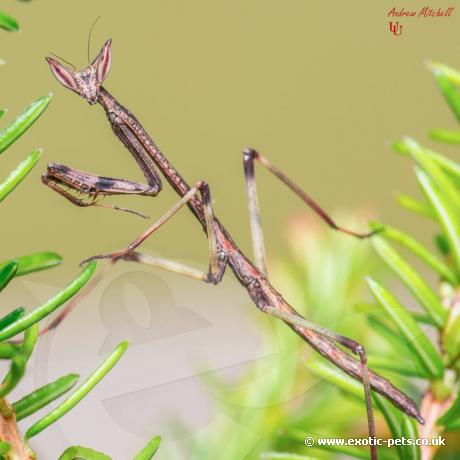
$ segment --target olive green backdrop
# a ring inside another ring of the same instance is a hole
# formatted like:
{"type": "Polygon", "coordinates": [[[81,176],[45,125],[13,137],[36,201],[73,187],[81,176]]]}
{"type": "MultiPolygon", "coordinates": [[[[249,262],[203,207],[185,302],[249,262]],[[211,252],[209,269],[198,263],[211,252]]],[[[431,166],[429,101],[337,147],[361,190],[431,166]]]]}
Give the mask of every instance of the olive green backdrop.
{"type": "MultiPolygon", "coordinates": [[[[189,182],[205,179],[210,183],[217,213],[244,249],[251,250],[241,151],[246,145],[258,148],[333,213],[347,209],[363,215],[369,212],[403,228],[416,223],[421,238],[430,232],[397,207],[393,199],[396,191],[416,192],[410,163],[392,153],[388,143],[402,135],[411,135],[424,142],[429,128],[455,128],[455,123],[423,62],[429,58],[460,66],[460,9],[447,19],[404,20],[403,35],[396,37],[389,32],[387,10],[408,5],[380,1],[230,0],[93,1],[39,0],[5,4],[1,7],[20,20],[20,34],[1,34],[0,56],[8,62],[0,70],[2,85],[0,105],[8,108],[10,117],[18,113],[31,101],[51,91],[55,96],[43,119],[1,159],[2,178],[33,148],[44,147],[43,160],[11,198],[2,203],[2,259],[39,250],[56,250],[66,259],[62,269],[33,275],[28,297],[18,293],[15,302],[42,300],[78,272],[78,261],[88,256],[122,247],[146,227],[147,222],[134,216],[100,208],[76,208],[41,184],[40,177],[47,161],[56,161],[96,173],[134,179],[142,179],[134,161],[112,133],[100,106],[93,107],[55,82],[43,57],[51,51],[81,67],[87,66],[86,52],[89,28],[99,14],[102,18],[95,27],[91,44],[92,59],[109,36],[113,39],[113,61],[106,87],[140,119],[144,126],[189,182]]],[[[85,374],[102,359],[95,349],[105,353],[114,343],[102,341],[104,326],[92,324],[91,305],[84,307],[56,335],[62,348],[43,345],[41,359],[53,368],[46,376],[38,365],[31,387],[65,371],[77,370],[85,374]],[[69,360],[67,352],[80,343],[79,353],[69,360]]],[[[141,389],[118,386],[135,368],[127,356],[128,367],[114,373],[101,392],[64,421],[65,433],[50,456],[73,441],[108,451],[110,440],[127,451],[116,458],[128,458],[150,433],[147,426],[129,429],[137,438],[127,440],[93,410],[103,397],[141,389]]],[[[272,177],[258,167],[259,190],[269,253],[273,257],[283,256],[286,220],[294,213],[309,210],[272,177]]],[[[144,245],[146,249],[204,267],[207,259],[207,244],[197,224],[190,214],[184,211],[144,245]]],[[[235,282],[227,281],[219,292],[168,277],[169,289],[159,294],[165,305],[173,294],[175,306],[207,305],[210,312],[230,310],[235,303],[249,311],[247,298],[235,282]]],[[[167,187],[158,198],[117,198],[106,201],[135,208],[157,218],[177,200],[167,187]]],[[[159,342],[158,363],[151,369],[158,385],[184,376],[173,372],[178,366],[167,342],[159,342]]],[[[191,329],[219,323],[218,316],[201,316],[189,321],[191,329]]],[[[42,452],[55,447],[54,431],[42,446],[42,452]]],[[[258,351],[247,354],[247,360],[272,352],[253,346],[258,351]]],[[[410,1],[412,9],[425,6],[424,2],[410,1]]],[[[203,350],[210,346],[211,340],[201,342],[203,350]]],[[[449,7],[450,3],[436,2],[436,6],[449,7]]],[[[98,315],[105,321],[101,302],[98,315]]]]}
{"type": "MultiPolygon", "coordinates": [[[[91,45],[92,59],[108,37],[113,37],[113,65],[105,86],[134,112],[185,177],[191,182],[204,178],[211,184],[217,212],[244,248],[250,249],[241,151],[246,145],[258,148],[330,210],[372,208],[387,221],[407,219],[407,213],[399,210],[392,199],[395,190],[409,191],[415,188],[409,165],[390,151],[387,143],[405,133],[423,140],[428,127],[454,127],[454,122],[423,62],[427,57],[454,64],[460,63],[459,12],[448,19],[405,20],[403,34],[397,38],[390,33],[386,15],[393,2],[251,1],[162,1],[40,1],[8,3],[8,10],[20,20],[21,34],[2,34],[2,56],[8,63],[2,69],[2,103],[15,115],[30,101],[52,90],[55,96],[44,118],[1,161],[5,172],[26,153],[39,145],[45,148],[44,159],[13,199],[2,205],[2,220],[14,218],[15,225],[2,227],[4,257],[44,247],[60,251],[70,266],[85,256],[119,247],[147,225],[142,219],[108,210],[75,208],[40,184],[39,178],[47,161],[57,161],[97,173],[141,179],[135,163],[112,134],[100,107],[92,107],[59,85],[51,75],[44,57],[50,50],[74,63],[79,68],[85,66],[88,30],[98,14],[102,16],[95,28],[91,45]]],[[[281,249],[283,226],[287,217],[304,206],[274,179],[259,169],[261,202],[269,249],[281,249]]],[[[204,260],[206,245],[190,215],[184,213],[145,245],[167,255],[204,260]]],[[[156,199],[117,198],[111,201],[134,207],[156,217],[176,200],[167,189],[156,199]]],[[[424,2],[410,2],[414,9],[424,2]]]]}

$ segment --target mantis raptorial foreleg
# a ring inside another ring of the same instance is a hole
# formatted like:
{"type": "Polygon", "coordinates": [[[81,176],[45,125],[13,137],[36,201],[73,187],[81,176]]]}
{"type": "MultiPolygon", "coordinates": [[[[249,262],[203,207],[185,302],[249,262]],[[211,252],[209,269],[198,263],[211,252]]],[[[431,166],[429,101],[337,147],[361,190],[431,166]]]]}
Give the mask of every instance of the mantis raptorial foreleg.
{"type": "Polygon", "coordinates": [[[80,207],[96,206],[114,209],[135,214],[145,218],[147,217],[143,214],[130,209],[100,202],[103,197],[110,195],[125,195],[130,194],[148,196],[154,196],[158,193],[158,189],[152,186],[128,180],[96,175],[82,171],[57,163],[49,163],[47,167],[47,172],[42,175],[42,182],[46,185],[60,194],[73,204],[80,207]]]}
{"type": "Polygon", "coordinates": [[[132,154],[139,166],[147,182],[152,195],[158,194],[162,188],[162,182],[154,167],[154,163],[149,155],[148,155],[140,142],[131,130],[120,120],[116,111],[108,111],[107,114],[113,130],[115,134],[132,154]]]}

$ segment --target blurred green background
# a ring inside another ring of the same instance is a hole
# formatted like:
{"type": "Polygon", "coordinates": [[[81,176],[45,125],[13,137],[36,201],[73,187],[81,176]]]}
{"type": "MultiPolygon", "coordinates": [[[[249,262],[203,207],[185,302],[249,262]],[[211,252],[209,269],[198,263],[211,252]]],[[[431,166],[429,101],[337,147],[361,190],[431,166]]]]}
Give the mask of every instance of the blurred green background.
{"type": "MultiPolygon", "coordinates": [[[[389,143],[405,133],[423,141],[429,128],[454,128],[453,119],[423,63],[430,58],[456,66],[460,59],[459,20],[456,10],[451,18],[403,20],[403,35],[396,37],[389,32],[387,11],[395,5],[389,2],[249,1],[181,1],[83,2],[38,1],[9,3],[6,10],[20,21],[20,34],[3,34],[1,56],[8,63],[1,70],[4,91],[1,103],[15,116],[31,101],[52,90],[54,98],[44,117],[32,129],[32,134],[14,145],[1,163],[6,173],[28,152],[41,145],[45,150],[42,162],[3,207],[2,219],[15,224],[2,226],[3,258],[44,249],[57,250],[65,259],[64,268],[55,272],[52,282],[47,274],[35,273],[35,282],[59,285],[75,273],[80,259],[123,246],[146,227],[146,221],[129,215],[99,208],[77,209],[42,185],[39,179],[47,161],[57,161],[86,171],[132,179],[142,179],[134,161],[113,135],[100,107],[91,107],[56,83],[43,57],[51,51],[81,68],[87,65],[86,50],[89,27],[100,14],[91,43],[91,59],[109,36],[113,39],[113,66],[105,86],[138,117],[154,139],[190,183],[203,178],[210,182],[217,214],[244,250],[251,252],[241,151],[246,146],[256,147],[335,215],[344,216],[342,210],[356,210],[352,225],[364,229],[370,213],[387,222],[414,229],[413,235],[427,238],[432,232],[391,200],[396,191],[412,193],[416,188],[408,162],[390,152],[389,143]]],[[[260,167],[257,172],[267,247],[272,260],[300,256],[286,241],[286,228],[293,214],[308,213],[303,204],[260,167]]],[[[207,260],[207,244],[194,218],[184,211],[143,246],[159,254],[204,266],[207,260]]],[[[314,291],[314,279],[308,292],[296,292],[284,270],[278,270],[277,281],[289,299],[299,301],[312,319],[352,334],[360,327],[352,313],[343,314],[331,291],[314,291]]],[[[230,312],[232,302],[253,310],[238,284],[227,281],[219,291],[189,284],[161,274],[181,308],[199,311],[204,298],[218,310],[225,303],[230,312]]],[[[359,279],[373,266],[361,261],[360,251],[349,268],[357,266],[347,286],[334,277],[348,269],[333,263],[334,247],[344,237],[331,234],[324,268],[324,286],[343,288],[339,297],[349,305],[365,290],[359,279]]],[[[57,343],[71,347],[76,343],[98,343],[106,329],[86,323],[94,305],[86,305],[56,333],[57,343]]],[[[166,188],[158,198],[115,198],[108,201],[140,210],[154,218],[170,207],[177,197],[166,188]]],[[[284,366],[283,337],[267,327],[253,346],[251,357],[274,355],[284,366]],[[265,341],[271,342],[266,350],[260,344],[265,341]]],[[[267,400],[256,385],[254,392],[264,409],[272,397],[281,406],[303,391],[304,369],[292,388],[267,384],[267,400]]],[[[117,385],[129,372],[115,370],[110,383],[82,409],[89,419],[103,396],[122,394],[117,385]]],[[[47,342],[42,358],[54,371],[67,358],[63,351],[47,342]]],[[[255,412],[256,421],[250,430],[276,430],[278,415],[255,412]]],[[[158,380],[174,380],[164,367],[177,368],[173,355],[169,363],[158,350],[158,380]]],[[[127,428],[136,436],[156,435],[159,424],[151,423],[156,432],[148,432],[149,426],[127,428]]],[[[97,438],[91,426],[85,426],[82,434],[75,430],[75,441],[97,438]]],[[[363,414],[356,412],[352,428],[353,433],[364,433],[363,414]]],[[[194,453],[201,460],[210,440],[205,432],[194,453]]],[[[245,407],[252,407],[251,395],[244,393],[230,398],[245,407]]],[[[81,411],[65,426],[63,432],[81,426],[81,411]]],[[[113,419],[124,420],[119,411],[103,406],[113,419]]],[[[317,389],[324,400],[329,398],[327,383],[317,389]]],[[[230,430],[244,414],[230,414],[230,430]]],[[[310,420],[311,426],[327,425],[327,413],[321,421],[310,420]]],[[[210,455],[223,443],[219,432],[210,455]]],[[[413,1],[410,8],[418,9],[426,4],[413,1]]],[[[39,382],[43,375],[37,365],[35,379],[39,382]]],[[[287,344],[297,350],[304,348],[297,342],[287,344]]],[[[353,404],[341,406],[343,411],[353,411],[353,404]]],[[[196,439],[182,443],[189,449],[196,439]]],[[[324,263],[321,254],[313,262],[324,263]]],[[[282,373],[277,366],[276,383],[282,373]]],[[[185,339],[174,347],[187,345],[185,339]]],[[[146,316],[137,316],[141,325],[146,316]]],[[[203,348],[214,346],[204,341],[203,348]]],[[[105,419],[98,413],[98,423],[105,419]]]]}
{"type": "MultiPolygon", "coordinates": [[[[408,215],[397,208],[391,198],[395,190],[410,191],[415,187],[401,159],[389,153],[388,142],[405,133],[423,140],[427,129],[438,125],[449,129],[454,123],[422,61],[428,57],[454,65],[460,61],[459,14],[446,19],[404,20],[404,33],[396,38],[389,32],[387,14],[392,2],[249,1],[172,1],[42,1],[9,3],[7,11],[20,20],[21,34],[2,34],[2,56],[9,64],[2,68],[3,103],[14,115],[33,99],[52,90],[55,96],[45,118],[34,129],[34,135],[13,146],[18,155],[37,146],[37,142],[46,149],[41,165],[17,193],[15,202],[4,203],[3,219],[15,219],[16,226],[2,229],[2,236],[8,243],[4,257],[34,250],[38,243],[64,254],[70,270],[80,258],[119,247],[145,228],[145,220],[107,210],[74,208],[39,183],[46,161],[57,161],[97,173],[141,179],[136,165],[112,134],[100,107],[91,107],[59,85],[52,76],[43,57],[51,51],[74,63],[78,68],[85,67],[88,30],[98,15],[102,16],[93,33],[90,57],[94,57],[108,36],[113,38],[113,65],[105,86],[135,113],[160,146],[190,182],[204,178],[211,184],[218,214],[246,250],[250,245],[241,151],[246,146],[256,147],[300,184],[332,212],[341,209],[372,208],[388,222],[406,220],[408,215]]],[[[270,250],[274,254],[283,248],[282,232],[288,215],[305,207],[264,171],[258,170],[264,225],[270,250]]],[[[144,246],[158,249],[163,255],[206,261],[206,244],[191,216],[184,213],[144,246]]],[[[116,198],[113,202],[129,205],[157,217],[176,199],[167,188],[157,199],[116,198]]],[[[18,158],[10,154],[1,165],[7,172],[18,158]]],[[[425,3],[412,1],[414,10],[425,3]]]]}

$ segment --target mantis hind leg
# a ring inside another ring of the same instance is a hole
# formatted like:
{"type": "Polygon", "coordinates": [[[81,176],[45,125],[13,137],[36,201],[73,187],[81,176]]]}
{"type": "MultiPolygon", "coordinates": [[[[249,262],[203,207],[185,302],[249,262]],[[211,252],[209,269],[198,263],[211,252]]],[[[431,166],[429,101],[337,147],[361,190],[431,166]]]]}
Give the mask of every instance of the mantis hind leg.
{"type": "MultiPolygon", "coordinates": [[[[367,356],[364,347],[354,340],[339,334],[335,332],[320,326],[297,315],[283,311],[272,306],[267,306],[260,308],[263,312],[282,320],[287,323],[304,328],[317,333],[323,336],[333,342],[341,345],[348,349],[358,357],[360,361],[362,374],[368,425],[368,430],[370,438],[376,438],[375,425],[371,393],[369,373],[367,365],[367,356]]],[[[370,444],[371,460],[377,459],[377,450],[375,445],[370,444]]]]}
{"type": "Polygon", "coordinates": [[[267,276],[267,267],[265,247],[256,185],[254,163],[257,160],[308,205],[331,229],[362,239],[370,237],[380,230],[368,232],[357,232],[338,225],[323,208],[293,181],[275,166],[267,159],[254,149],[244,149],[243,156],[244,170],[246,182],[249,207],[250,220],[254,254],[256,266],[267,276]]]}
{"type": "MultiPolygon", "coordinates": [[[[266,255],[255,176],[254,163],[257,160],[293,191],[298,196],[331,228],[340,232],[359,238],[368,238],[376,232],[359,233],[340,226],[333,220],[325,210],[295,183],[254,149],[246,149],[243,153],[244,171],[246,181],[255,264],[262,273],[267,277],[267,264],[266,255]]],[[[361,366],[367,416],[369,437],[375,437],[375,426],[369,377],[369,371],[367,365],[367,356],[363,346],[351,339],[324,328],[297,315],[282,311],[272,306],[263,306],[261,310],[290,324],[302,327],[315,332],[327,338],[332,342],[341,344],[358,356],[361,366]]],[[[376,445],[370,447],[372,460],[377,458],[376,445]]]]}

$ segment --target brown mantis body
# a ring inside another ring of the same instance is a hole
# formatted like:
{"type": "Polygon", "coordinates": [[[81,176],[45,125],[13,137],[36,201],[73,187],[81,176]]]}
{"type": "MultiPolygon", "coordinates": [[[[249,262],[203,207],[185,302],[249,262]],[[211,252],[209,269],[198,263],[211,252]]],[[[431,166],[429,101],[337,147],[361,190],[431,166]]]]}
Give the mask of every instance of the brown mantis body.
{"type": "MultiPolygon", "coordinates": [[[[106,258],[136,261],[164,268],[215,284],[220,282],[228,265],[240,283],[245,287],[256,306],[262,311],[282,320],[319,353],[352,377],[363,382],[367,411],[369,434],[373,438],[375,434],[370,387],[381,394],[406,413],[423,423],[422,418],[414,402],[384,378],[368,370],[365,350],[362,345],[353,340],[321,327],[304,319],[293,307],[289,305],[267,279],[264,246],[254,174],[254,162],[258,160],[293,191],[333,229],[361,238],[369,237],[373,233],[361,234],[339,227],[319,205],[257,151],[250,149],[244,150],[244,167],[247,184],[256,264],[252,263],[238,247],[221,223],[214,217],[209,186],[202,180],[191,188],[159,149],[136,118],[105,89],[101,85],[109,72],[111,57],[111,41],[109,40],[93,63],[81,72],[73,71],[51,58],[47,59],[56,78],[66,87],[76,92],[91,104],[99,103],[104,108],[114,132],[135,158],[147,180],[146,185],[124,180],[97,176],[54,163],[49,165],[47,172],[43,177],[44,183],[60,193],[76,205],[87,206],[98,204],[98,196],[117,194],[137,194],[154,196],[162,189],[161,180],[155,170],[155,165],[181,198],[177,204],[126,248],[113,253],[88,259],[106,258]],[[208,237],[210,253],[210,265],[207,273],[202,273],[195,269],[137,252],[137,247],[185,205],[188,207],[201,224],[208,237]],[[336,343],[346,347],[359,357],[358,361],[338,347],[336,343]],[[83,194],[89,201],[72,194],[69,189],[83,194]]],[[[376,446],[371,446],[371,458],[377,458],[376,446]]]]}

